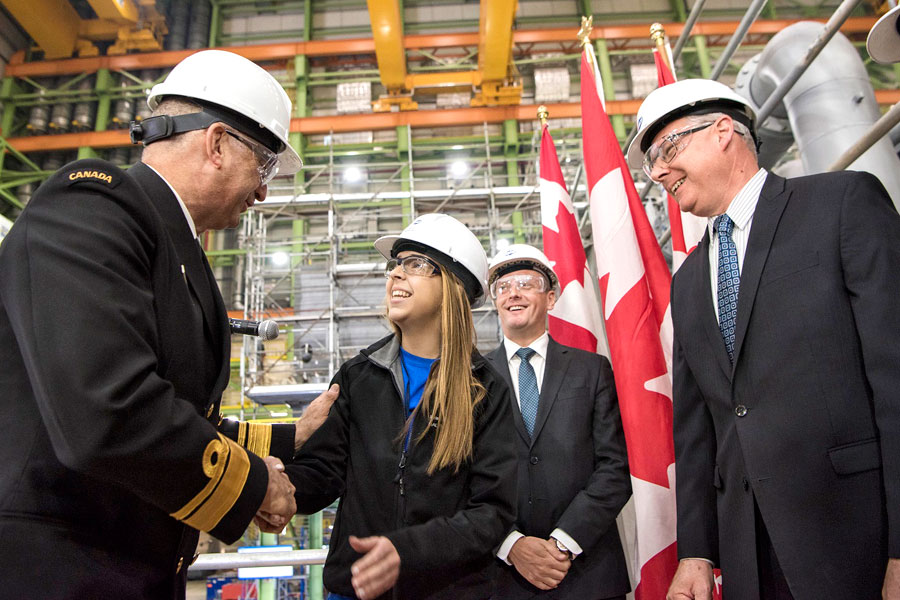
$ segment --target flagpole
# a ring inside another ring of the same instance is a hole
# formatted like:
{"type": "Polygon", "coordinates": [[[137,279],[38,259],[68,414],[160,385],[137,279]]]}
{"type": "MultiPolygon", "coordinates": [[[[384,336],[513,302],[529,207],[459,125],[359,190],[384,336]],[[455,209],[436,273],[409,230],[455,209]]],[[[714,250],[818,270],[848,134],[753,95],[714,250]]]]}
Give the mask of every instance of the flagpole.
{"type": "Polygon", "coordinates": [[[650,28],[650,38],[655,44],[658,52],[667,68],[674,74],[674,68],[671,63],[670,58],[666,44],[666,37],[664,28],[662,24],[657,22],[652,24],[650,28]]]}
{"type": "Polygon", "coordinates": [[[547,126],[549,115],[548,109],[545,105],[541,105],[538,107],[537,116],[540,121],[542,129],[547,126]]]}

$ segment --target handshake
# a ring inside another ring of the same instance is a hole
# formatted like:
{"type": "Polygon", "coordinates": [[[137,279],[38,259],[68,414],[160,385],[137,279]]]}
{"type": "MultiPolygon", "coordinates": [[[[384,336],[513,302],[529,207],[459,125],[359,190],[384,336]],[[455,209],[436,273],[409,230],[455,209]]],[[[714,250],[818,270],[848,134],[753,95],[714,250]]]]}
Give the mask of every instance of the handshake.
{"type": "MultiPolygon", "coordinates": [[[[266,495],[254,519],[261,531],[268,533],[280,533],[296,512],[295,488],[285,473],[283,463],[277,457],[269,456],[264,459],[268,469],[268,487],[266,495]]],[[[339,388],[338,384],[333,384],[307,407],[295,424],[295,453],[325,421],[332,405],[338,396],[339,388]]]]}

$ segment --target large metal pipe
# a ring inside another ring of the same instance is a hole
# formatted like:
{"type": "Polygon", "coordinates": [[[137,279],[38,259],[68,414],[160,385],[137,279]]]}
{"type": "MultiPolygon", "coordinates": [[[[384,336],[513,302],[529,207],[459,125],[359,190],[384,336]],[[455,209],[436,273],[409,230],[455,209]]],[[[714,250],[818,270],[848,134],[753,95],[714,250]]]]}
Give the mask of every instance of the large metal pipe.
{"type": "MultiPolygon", "coordinates": [[[[773,118],[787,123],[795,139],[806,173],[824,172],[849,148],[856,143],[881,116],[868,75],[859,54],[843,34],[837,33],[816,59],[785,95],[783,102],[774,108],[768,123],[760,131],[764,153],[773,118]]],[[[759,107],[766,101],[803,58],[811,44],[822,32],[822,24],[813,22],[800,22],[785,28],[771,39],[762,53],[742,69],[743,82],[738,82],[737,90],[759,107]]],[[[871,172],[879,178],[896,203],[900,203],[900,162],[889,140],[884,137],[850,165],[851,169],[871,172]]],[[[771,167],[765,160],[761,152],[760,165],[771,167]]],[[[786,132],[774,132],[783,138],[786,132]]]]}
{"type": "Polygon", "coordinates": [[[694,6],[685,22],[684,27],[672,52],[673,62],[676,62],[681,52],[689,38],[693,27],[701,13],[706,0],[695,0],[694,6]]]}

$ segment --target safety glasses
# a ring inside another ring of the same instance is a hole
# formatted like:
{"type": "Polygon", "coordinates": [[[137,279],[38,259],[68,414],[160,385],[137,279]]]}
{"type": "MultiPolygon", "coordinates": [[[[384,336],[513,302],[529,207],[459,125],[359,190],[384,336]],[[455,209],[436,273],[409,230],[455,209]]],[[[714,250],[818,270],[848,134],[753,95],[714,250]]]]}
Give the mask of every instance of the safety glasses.
{"type": "Polygon", "coordinates": [[[648,177],[652,179],[651,175],[656,161],[660,160],[668,165],[676,158],[677,154],[689,144],[691,134],[709,127],[714,122],[710,122],[687,129],[673,132],[664,137],[661,141],[656,144],[651,145],[644,156],[643,163],[643,170],[648,177]]]}
{"type": "Polygon", "coordinates": [[[390,278],[392,273],[398,265],[402,268],[403,272],[408,275],[425,276],[433,276],[439,274],[440,270],[437,264],[425,256],[417,255],[412,255],[401,259],[392,258],[386,262],[385,277],[390,278]]]}
{"type": "Polygon", "coordinates": [[[524,274],[516,274],[503,277],[495,281],[491,285],[491,294],[494,299],[511,293],[514,287],[520,292],[535,292],[540,293],[546,291],[547,287],[547,282],[546,278],[540,275],[524,274]]]}
{"type": "Polygon", "coordinates": [[[260,182],[260,186],[267,185],[277,173],[278,161],[278,155],[271,150],[259,143],[229,129],[225,129],[226,133],[240,142],[250,149],[253,153],[256,160],[260,182]]]}

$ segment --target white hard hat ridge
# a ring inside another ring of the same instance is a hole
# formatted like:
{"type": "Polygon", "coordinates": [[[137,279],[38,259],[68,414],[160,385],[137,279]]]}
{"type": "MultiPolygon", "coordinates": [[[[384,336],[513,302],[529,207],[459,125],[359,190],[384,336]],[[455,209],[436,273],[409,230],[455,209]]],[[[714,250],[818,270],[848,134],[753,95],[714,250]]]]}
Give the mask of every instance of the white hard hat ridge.
{"type": "Polygon", "coordinates": [[[279,157],[278,172],[283,175],[297,172],[302,166],[302,161],[289,142],[291,114],[291,103],[287,94],[275,78],[259,65],[237,54],[221,50],[203,50],[190,55],[175,66],[165,80],[152,88],[147,100],[149,107],[155,109],[163,97],[170,96],[179,96],[223,107],[251,120],[267,130],[283,144],[279,157]]]}
{"type": "Polygon", "coordinates": [[[459,272],[460,267],[477,281],[478,292],[470,300],[472,308],[477,308],[484,304],[487,294],[488,261],[481,242],[465,225],[450,215],[438,213],[430,213],[419,217],[412,222],[398,235],[382,236],[375,241],[374,246],[385,258],[392,258],[394,248],[399,242],[406,241],[434,250],[439,254],[431,257],[439,261],[449,270],[459,272]]]}
{"type": "Polygon", "coordinates": [[[521,265],[521,269],[531,267],[547,276],[553,289],[558,286],[558,278],[553,269],[549,260],[543,252],[536,247],[526,244],[512,244],[496,254],[490,262],[488,280],[490,284],[505,271],[508,272],[508,267],[521,265]]]}
{"type": "Polygon", "coordinates": [[[869,33],[866,43],[867,51],[874,61],[885,64],[900,62],[900,5],[890,10],[878,20],[869,33]]]}
{"type": "Polygon", "coordinates": [[[636,122],[638,131],[627,150],[626,157],[630,168],[638,169],[642,166],[644,152],[642,148],[646,135],[651,131],[653,136],[658,129],[657,124],[670,122],[677,115],[688,115],[694,107],[698,110],[705,106],[720,103],[740,108],[753,124],[756,118],[755,110],[747,100],[723,83],[706,79],[685,79],[675,83],[660,87],[650,93],[643,101],[638,111],[636,122]]]}

